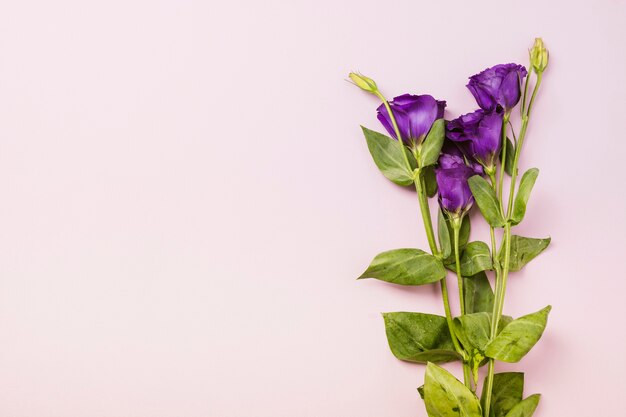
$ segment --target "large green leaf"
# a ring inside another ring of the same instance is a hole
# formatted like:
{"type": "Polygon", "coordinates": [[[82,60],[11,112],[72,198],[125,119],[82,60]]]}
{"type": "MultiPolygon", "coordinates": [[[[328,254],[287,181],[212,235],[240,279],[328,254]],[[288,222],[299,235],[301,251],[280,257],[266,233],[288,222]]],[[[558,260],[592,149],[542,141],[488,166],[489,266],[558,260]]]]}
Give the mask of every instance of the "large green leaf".
{"type": "Polygon", "coordinates": [[[464,291],[465,309],[467,313],[488,312],[492,312],[494,300],[494,294],[488,279],[484,271],[472,276],[463,278],[464,286],[464,291]]]}
{"type": "MultiPolygon", "coordinates": [[[[551,238],[540,239],[524,237],[516,235],[511,235],[511,241],[509,267],[509,271],[519,271],[528,263],[542,252],[550,244],[551,238]]],[[[500,260],[503,265],[504,263],[504,251],[500,251],[500,260]]]]}
{"type": "Polygon", "coordinates": [[[399,185],[407,186],[413,184],[413,170],[417,165],[414,158],[411,153],[404,147],[404,151],[409,159],[411,166],[411,170],[407,166],[404,157],[402,154],[403,150],[397,141],[385,135],[368,129],[362,126],[362,129],[366,139],[368,148],[377,166],[386,178],[399,185]]]}
{"type": "Polygon", "coordinates": [[[452,241],[448,222],[445,215],[441,209],[438,210],[438,236],[444,259],[448,257],[452,254],[452,241]]]}
{"type": "Polygon", "coordinates": [[[542,335],[546,325],[551,306],[548,306],[537,312],[516,319],[509,323],[487,346],[485,350],[486,356],[505,362],[517,362],[523,358],[531,349],[535,345],[542,335]]]}
{"type": "Polygon", "coordinates": [[[540,394],[535,394],[528,397],[513,407],[510,411],[505,417],[532,417],[538,405],[540,398],[540,394]]]}
{"type": "Polygon", "coordinates": [[[424,399],[427,412],[429,417],[482,417],[482,411],[479,400],[469,389],[446,370],[432,363],[428,363],[426,370],[424,389],[424,399]]]}
{"type": "Polygon", "coordinates": [[[480,175],[476,175],[468,179],[468,183],[475,200],[483,216],[492,227],[503,227],[505,224],[505,220],[501,213],[500,204],[494,191],[490,184],[480,175]]]}
{"type": "MultiPolygon", "coordinates": [[[[490,413],[489,417],[505,417],[508,412],[518,403],[522,400],[524,383],[524,374],[520,372],[506,372],[494,374],[493,379],[493,385],[491,398],[490,413]]],[[[486,384],[484,384],[481,398],[486,398],[486,384]]]]}
{"type": "Polygon", "coordinates": [[[487,244],[481,241],[469,242],[465,248],[460,259],[461,273],[464,276],[472,276],[482,271],[494,269],[491,258],[491,253],[487,244]]]}
{"type": "Polygon", "coordinates": [[[424,363],[429,362],[446,362],[462,358],[455,351],[445,317],[430,314],[406,312],[395,312],[391,313],[383,313],[387,338],[392,353],[399,359],[412,362],[424,363]]]}
{"type": "Polygon", "coordinates": [[[424,167],[432,165],[436,163],[439,157],[445,136],[445,129],[444,118],[435,121],[421,146],[419,153],[419,166],[424,167]]]}
{"type": "Polygon", "coordinates": [[[374,278],[388,282],[404,285],[421,285],[436,282],[445,277],[446,272],[442,262],[433,256],[419,249],[409,249],[405,248],[392,250],[380,253],[373,260],[367,269],[358,279],[370,278],[374,278]]]}
{"type": "Polygon", "coordinates": [[[515,197],[515,201],[511,221],[514,225],[518,224],[523,220],[526,210],[527,203],[539,172],[538,168],[531,168],[522,175],[517,195],[515,197]]]}

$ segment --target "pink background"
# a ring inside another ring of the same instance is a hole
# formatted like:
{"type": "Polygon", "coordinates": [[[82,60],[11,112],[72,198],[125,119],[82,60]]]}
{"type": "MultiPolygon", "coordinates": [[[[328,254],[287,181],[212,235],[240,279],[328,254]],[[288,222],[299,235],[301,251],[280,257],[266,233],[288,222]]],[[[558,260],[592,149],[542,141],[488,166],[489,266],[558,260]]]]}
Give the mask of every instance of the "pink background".
{"type": "MultiPolygon", "coordinates": [[[[100,1],[4,1],[0,17],[0,415],[13,417],[308,416],[426,416],[415,388],[422,384],[424,367],[398,362],[388,350],[380,312],[405,310],[442,313],[437,287],[401,288],[376,281],[354,281],[377,252],[397,247],[427,247],[414,195],[386,181],[373,166],[358,124],[380,130],[374,112],[376,101],[344,81],[349,70],[359,70],[375,78],[386,94],[430,93],[449,102],[447,118],[476,108],[464,86],[468,76],[498,62],[525,62],[534,36],[543,36],[552,55],[521,162],[523,169],[536,165],[541,171],[520,235],[554,238],[551,248],[522,272],[511,277],[505,312],[515,316],[554,305],[545,337],[521,363],[503,367],[527,371],[526,393],[544,393],[537,417],[623,416],[626,277],[620,266],[626,244],[623,119],[626,109],[625,1],[421,2],[243,0],[236,2],[118,0],[100,1]]],[[[477,228],[473,238],[483,238],[485,229],[477,228]]]]}

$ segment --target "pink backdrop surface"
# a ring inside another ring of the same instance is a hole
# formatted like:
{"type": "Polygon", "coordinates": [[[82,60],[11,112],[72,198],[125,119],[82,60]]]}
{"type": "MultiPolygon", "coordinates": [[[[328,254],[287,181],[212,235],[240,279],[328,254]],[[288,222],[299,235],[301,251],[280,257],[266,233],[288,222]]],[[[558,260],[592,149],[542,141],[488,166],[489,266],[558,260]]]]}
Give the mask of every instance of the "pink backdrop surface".
{"type": "MultiPolygon", "coordinates": [[[[537,417],[623,416],[626,277],[622,267],[625,233],[624,141],[621,124],[626,113],[625,1],[426,2],[422,1],[172,1],[118,0],[95,2],[28,0],[2,3],[0,23],[0,416],[19,417],[311,416],[426,416],[415,388],[423,383],[423,366],[399,362],[389,353],[380,312],[405,310],[442,313],[437,287],[402,288],[372,280],[354,281],[377,252],[398,247],[427,247],[414,194],[389,183],[373,166],[358,125],[381,130],[375,118],[376,101],[344,81],[349,70],[359,70],[375,78],[387,96],[424,92],[448,101],[447,117],[454,117],[477,107],[464,85],[468,76],[498,62],[525,62],[534,37],[541,35],[552,53],[520,165],[541,170],[520,234],[554,238],[549,250],[511,278],[504,312],[516,316],[554,305],[544,339],[518,364],[498,367],[527,371],[526,394],[543,393],[537,417]]],[[[484,237],[485,228],[477,228],[474,237],[484,237]]]]}

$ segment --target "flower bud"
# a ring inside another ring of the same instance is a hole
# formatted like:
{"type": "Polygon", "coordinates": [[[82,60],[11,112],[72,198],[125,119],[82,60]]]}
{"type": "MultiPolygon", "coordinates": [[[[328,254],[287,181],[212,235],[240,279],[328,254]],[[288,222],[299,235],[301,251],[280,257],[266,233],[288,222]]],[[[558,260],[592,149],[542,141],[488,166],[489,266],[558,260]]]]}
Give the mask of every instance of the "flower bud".
{"type": "Polygon", "coordinates": [[[372,79],[361,74],[350,72],[349,77],[355,85],[363,90],[368,92],[373,93],[377,92],[378,90],[376,83],[372,79]]]}
{"type": "Polygon", "coordinates": [[[542,73],[548,65],[548,59],[549,55],[548,51],[545,47],[541,38],[536,38],[533,46],[530,51],[530,60],[532,68],[534,69],[536,73],[542,73]]]}

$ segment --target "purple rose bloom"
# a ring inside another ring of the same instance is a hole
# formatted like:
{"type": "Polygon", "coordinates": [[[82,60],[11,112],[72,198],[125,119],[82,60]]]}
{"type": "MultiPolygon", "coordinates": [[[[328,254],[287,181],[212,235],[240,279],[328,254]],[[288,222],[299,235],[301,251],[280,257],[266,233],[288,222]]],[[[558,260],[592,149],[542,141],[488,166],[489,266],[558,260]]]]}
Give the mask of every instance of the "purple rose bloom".
{"type": "Polygon", "coordinates": [[[445,141],[438,161],[439,167],[445,169],[456,168],[462,166],[469,166],[475,173],[480,175],[484,174],[483,166],[471,159],[467,159],[459,148],[452,141],[445,141]]]}
{"type": "MultiPolygon", "coordinates": [[[[403,141],[407,146],[415,147],[421,143],[430,130],[434,121],[443,117],[444,109],[447,102],[435,100],[431,95],[416,95],[404,94],[393,99],[389,103],[398,126],[399,131],[403,141]]],[[[382,105],[377,108],[378,115],[377,117],[392,137],[397,140],[395,131],[385,105],[382,105]]]]}
{"type": "Polygon", "coordinates": [[[436,179],[438,187],[439,203],[443,210],[452,215],[462,215],[470,209],[473,204],[474,199],[468,184],[468,179],[477,174],[470,168],[463,164],[453,168],[440,168],[436,169],[436,179]]]}
{"type": "Polygon", "coordinates": [[[486,111],[490,111],[502,109],[508,111],[514,107],[518,102],[520,98],[520,89],[521,81],[527,74],[525,67],[518,64],[511,63],[509,64],[500,64],[485,70],[478,74],[471,76],[467,87],[475,98],[479,106],[486,111]]]}
{"type": "Polygon", "coordinates": [[[503,117],[502,113],[492,112],[490,113],[480,109],[475,112],[463,115],[447,124],[446,131],[447,138],[455,142],[467,157],[475,160],[488,169],[494,168],[495,164],[496,158],[500,151],[501,147],[501,132],[503,121],[503,117]]]}

